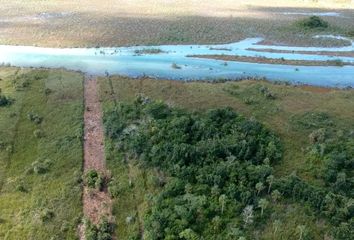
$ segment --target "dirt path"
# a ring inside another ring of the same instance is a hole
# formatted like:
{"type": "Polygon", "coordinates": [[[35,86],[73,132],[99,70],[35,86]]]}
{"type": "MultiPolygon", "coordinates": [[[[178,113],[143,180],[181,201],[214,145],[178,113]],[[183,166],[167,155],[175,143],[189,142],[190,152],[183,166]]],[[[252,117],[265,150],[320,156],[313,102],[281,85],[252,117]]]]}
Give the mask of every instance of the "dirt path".
{"type": "MultiPolygon", "coordinates": [[[[84,99],[85,103],[84,122],[85,125],[84,130],[84,173],[93,169],[105,176],[107,176],[107,172],[105,164],[104,147],[104,140],[102,120],[102,115],[98,92],[97,79],[90,77],[86,77],[84,84],[84,99]]],[[[96,189],[88,188],[86,185],[83,190],[83,210],[84,216],[94,224],[98,224],[103,217],[111,218],[112,208],[112,203],[105,187],[102,192],[96,189]]],[[[84,240],[84,226],[80,226],[80,239],[84,240]]]]}

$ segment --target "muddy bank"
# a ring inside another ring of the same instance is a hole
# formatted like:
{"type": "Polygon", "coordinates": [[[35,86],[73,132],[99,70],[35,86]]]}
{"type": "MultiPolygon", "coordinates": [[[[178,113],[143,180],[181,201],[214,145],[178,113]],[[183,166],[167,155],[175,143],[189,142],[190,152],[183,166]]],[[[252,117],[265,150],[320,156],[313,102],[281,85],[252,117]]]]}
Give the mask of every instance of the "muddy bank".
{"type": "Polygon", "coordinates": [[[345,52],[341,52],[323,51],[294,51],[286,50],[268,49],[263,49],[251,48],[247,48],[246,50],[259,52],[278,53],[285,53],[298,54],[317,55],[321,55],[337,57],[353,57],[354,59],[354,51],[345,52]]]}
{"type": "MultiPolygon", "coordinates": [[[[274,64],[286,65],[301,66],[337,66],[339,67],[348,65],[350,66],[354,66],[354,64],[352,63],[346,63],[339,60],[316,61],[295,60],[277,59],[276,59],[264,57],[252,57],[248,56],[226,55],[189,55],[188,57],[200,58],[211,59],[222,60],[227,61],[246,62],[253,63],[274,64]]],[[[224,64],[227,65],[227,63],[224,64]]]]}

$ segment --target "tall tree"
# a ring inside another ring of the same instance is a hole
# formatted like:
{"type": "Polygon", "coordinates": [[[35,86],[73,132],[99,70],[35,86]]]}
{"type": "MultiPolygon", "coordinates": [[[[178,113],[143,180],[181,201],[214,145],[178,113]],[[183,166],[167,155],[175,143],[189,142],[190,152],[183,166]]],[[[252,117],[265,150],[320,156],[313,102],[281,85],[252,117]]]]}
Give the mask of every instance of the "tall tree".
{"type": "Polygon", "coordinates": [[[186,240],[199,240],[199,237],[192,229],[188,228],[189,229],[186,229],[179,234],[179,237],[186,240]]]}
{"type": "Polygon", "coordinates": [[[277,190],[274,190],[273,192],[272,190],[271,197],[273,201],[273,202],[277,202],[281,197],[281,193],[277,190]]]}
{"type": "Polygon", "coordinates": [[[273,175],[269,175],[266,180],[266,181],[268,184],[268,195],[270,192],[271,188],[274,181],[274,176],[273,175]]]}
{"type": "Polygon", "coordinates": [[[219,201],[219,202],[221,206],[221,213],[223,214],[224,209],[226,201],[226,196],[227,195],[223,194],[221,196],[220,194],[219,201]]]}
{"type": "Polygon", "coordinates": [[[281,224],[280,220],[274,220],[273,225],[273,233],[274,237],[275,237],[279,229],[281,224]]]}
{"type": "Polygon", "coordinates": [[[298,225],[297,227],[297,231],[299,235],[299,240],[302,240],[306,229],[305,225],[298,225]]]}
{"type": "Polygon", "coordinates": [[[260,198],[258,205],[261,209],[261,216],[263,216],[263,214],[264,210],[268,207],[269,203],[269,201],[267,199],[263,198],[261,200],[260,198]]]}
{"type": "Polygon", "coordinates": [[[255,187],[257,191],[257,197],[261,191],[265,188],[263,183],[262,182],[258,182],[255,187]]]}
{"type": "Polygon", "coordinates": [[[248,225],[253,223],[254,214],[253,213],[253,205],[249,205],[245,207],[242,213],[243,218],[245,225],[248,225]]]}

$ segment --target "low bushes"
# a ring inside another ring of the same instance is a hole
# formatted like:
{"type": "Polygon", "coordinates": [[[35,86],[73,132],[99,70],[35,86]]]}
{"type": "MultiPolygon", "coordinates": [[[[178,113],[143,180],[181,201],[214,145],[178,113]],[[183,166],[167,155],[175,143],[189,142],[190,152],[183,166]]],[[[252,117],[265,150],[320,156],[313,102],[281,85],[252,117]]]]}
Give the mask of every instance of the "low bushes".
{"type": "Polygon", "coordinates": [[[37,174],[44,174],[48,172],[52,162],[48,159],[47,159],[43,161],[42,160],[38,160],[32,163],[31,167],[29,171],[34,173],[37,174]]]}
{"type": "Polygon", "coordinates": [[[31,112],[27,114],[28,119],[36,124],[40,124],[42,121],[43,119],[44,118],[35,113],[31,112]]]}
{"type": "Polygon", "coordinates": [[[181,66],[177,65],[176,63],[172,63],[171,67],[174,69],[181,69],[181,66]]]}
{"type": "Polygon", "coordinates": [[[101,191],[104,186],[104,178],[101,174],[94,170],[90,170],[86,173],[85,178],[85,182],[87,186],[91,188],[95,188],[101,191]]]}
{"type": "Polygon", "coordinates": [[[40,138],[44,137],[44,132],[40,129],[36,129],[33,133],[36,138],[40,138]]]}
{"type": "Polygon", "coordinates": [[[320,175],[324,181],[327,187],[337,194],[340,194],[349,197],[354,197],[354,193],[349,190],[354,188],[354,139],[350,134],[350,132],[336,131],[328,129],[319,129],[314,131],[310,136],[311,144],[308,149],[309,150],[308,154],[309,158],[314,156],[322,163],[322,167],[320,175]]]}
{"type": "Polygon", "coordinates": [[[114,230],[114,228],[113,224],[108,221],[107,219],[103,219],[99,225],[97,227],[88,220],[85,220],[84,225],[85,223],[85,234],[86,240],[111,240],[112,238],[112,234],[114,230]]]}
{"type": "Polygon", "coordinates": [[[27,190],[25,186],[21,183],[20,184],[16,186],[16,190],[20,192],[25,192],[23,193],[27,192],[27,190]]]}
{"type": "Polygon", "coordinates": [[[1,90],[0,93],[0,107],[2,107],[10,105],[12,102],[12,100],[5,96],[1,94],[1,90]]]}
{"type": "Polygon", "coordinates": [[[113,179],[109,182],[108,187],[108,191],[110,195],[112,198],[116,198],[120,196],[118,195],[125,189],[122,189],[122,187],[119,182],[113,179]]]}
{"type": "Polygon", "coordinates": [[[146,48],[144,49],[135,50],[134,53],[138,55],[149,54],[159,54],[164,52],[161,49],[157,48],[146,48]]]}
{"type": "Polygon", "coordinates": [[[351,30],[346,33],[348,35],[346,36],[353,37],[354,37],[354,30],[351,30]]]}
{"type": "Polygon", "coordinates": [[[331,65],[337,66],[340,67],[344,66],[346,64],[340,59],[336,59],[334,60],[328,60],[327,62],[331,65]]]}
{"type": "Polygon", "coordinates": [[[306,129],[311,129],[315,130],[316,129],[330,127],[334,126],[334,122],[329,114],[324,112],[305,112],[304,114],[292,116],[291,121],[294,123],[294,127],[300,127],[306,129]]]}
{"type": "Polygon", "coordinates": [[[315,29],[320,30],[328,28],[329,26],[328,22],[317,16],[311,16],[311,17],[304,19],[301,20],[297,22],[297,25],[306,30],[311,29],[315,29]]]}
{"type": "Polygon", "coordinates": [[[265,86],[261,86],[259,90],[261,94],[263,94],[264,97],[268,99],[276,99],[276,97],[274,93],[269,90],[270,89],[265,86]]]}
{"type": "Polygon", "coordinates": [[[55,213],[51,210],[46,208],[44,209],[40,212],[40,218],[43,223],[49,221],[55,217],[55,213]]]}

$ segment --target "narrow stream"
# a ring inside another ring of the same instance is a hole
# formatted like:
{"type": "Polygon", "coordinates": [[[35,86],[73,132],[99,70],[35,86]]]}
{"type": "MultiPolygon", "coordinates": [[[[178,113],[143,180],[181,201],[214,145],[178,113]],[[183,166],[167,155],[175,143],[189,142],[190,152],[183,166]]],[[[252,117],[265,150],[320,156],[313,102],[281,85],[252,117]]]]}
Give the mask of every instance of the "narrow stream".
{"type": "Polygon", "coordinates": [[[322,86],[341,87],[354,87],[354,66],[298,66],[228,61],[226,65],[224,60],[205,59],[188,57],[190,55],[232,55],[256,57],[264,57],[276,59],[312,61],[325,61],[338,60],[349,63],[354,63],[354,57],[336,57],[324,55],[317,55],[293,53],[279,53],[251,51],[247,48],[260,49],[298,51],[354,52],[354,41],[340,36],[324,35],[326,36],[314,36],[318,38],[335,38],[350,41],[350,45],[343,47],[324,48],[320,47],[295,47],[264,45],[258,44],[263,38],[250,38],[236,43],[215,45],[178,45],[144,46],[109,48],[47,48],[24,46],[18,46],[0,45],[0,63],[11,64],[12,66],[27,67],[63,68],[80,71],[94,75],[117,74],[133,77],[146,76],[157,78],[180,80],[204,80],[227,79],[238,79],[246,77],[264,77],[270,80],[285,81],[289,82],[322,86]],[[151,53],[145,54],[143,50],[147,52],[157,48],[159,53],[155,54],[151,53]]]}

